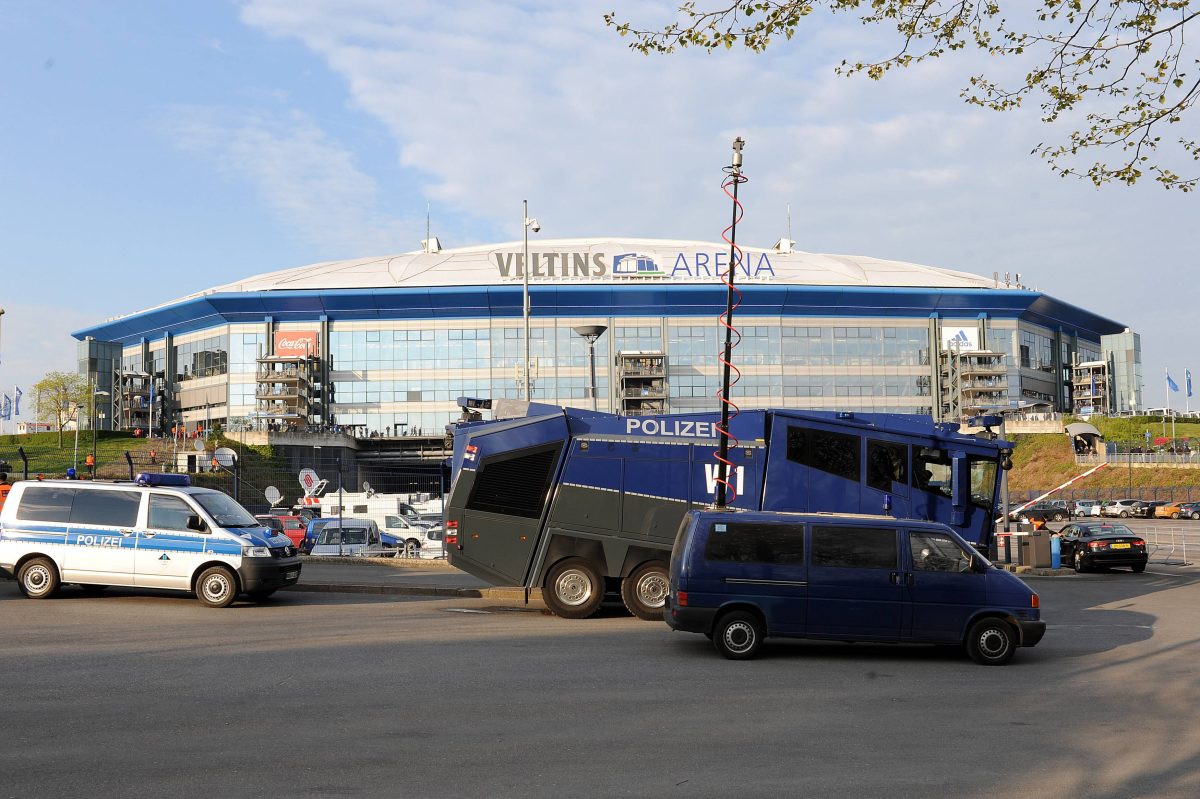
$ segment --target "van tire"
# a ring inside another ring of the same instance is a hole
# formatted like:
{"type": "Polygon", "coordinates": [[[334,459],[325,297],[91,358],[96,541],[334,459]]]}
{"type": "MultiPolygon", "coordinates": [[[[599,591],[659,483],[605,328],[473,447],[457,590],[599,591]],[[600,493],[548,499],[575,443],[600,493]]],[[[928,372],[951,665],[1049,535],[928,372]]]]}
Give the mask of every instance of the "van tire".
{"type": "Polygon", "coordinates": [[[650,621],[663,621],[663,613],[666,603],[669,586],[668,565],[660,561],[642,564],[621,582],[621,595],[625,606],[631,614],[640,619],[650,621]]]}
{"type": "Polygon", "coordinates": [[[23,564],[18,574],[18,580],[20,589],[25,596],[32,599],[44,599],[53,596],[57,591],[60,585],[60,579],[55,565],[49,558],[41,557],[35,557],[23,564]]]}
{"type": "Polygon", "coordinates": [[[746,611],[731,611],[719,617],[714,626],[712,641],[717,652],[727,659],[738,660],[748,660],[757,657],[760,651],[765,633],[763,624],[756,614],[746,611]]]}
{"type": "Polygon", "coordinates": [[[1014,655],[1017,644],[1016,635],[1011,625],[1002,619],[996,618],[986,618],[977,622],[972,626],[965,643],[968,654],[978,664],[995,666],[1007,664],[1014,655]]]}
{"type": "Polygon", "coordinates": [[[569,558],[554,565],[547,574],[543,583],[543,600],[553,614],[562,618],[579,619],[591,617],[599,608],[604,598],[604,579],[592,564],[581,558],[569,558]]]}
{"type": "Polygon", "coordinates": [[[201,573],[196,582],[195,591],[197,597],[202,604],[214,608],[223,608],[232,604],[238,593],[236,577],[226,568],[221,566],[213,566],[201,573]]]}

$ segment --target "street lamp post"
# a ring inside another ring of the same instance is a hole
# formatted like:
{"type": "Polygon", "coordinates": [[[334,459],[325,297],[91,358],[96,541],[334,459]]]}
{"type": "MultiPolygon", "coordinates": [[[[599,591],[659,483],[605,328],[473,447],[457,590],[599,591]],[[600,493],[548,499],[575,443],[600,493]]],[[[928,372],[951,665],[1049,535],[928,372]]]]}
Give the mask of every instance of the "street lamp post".
{"type": "Polygon", "coordinates": [[[589,347],[589,371],[590,375],[589,390],[593,412],[597,410],[597,396],[594,345],[596,341],[608,328],[604,325],[585,325],[572,328],[574,332],[586,339],[589,347]]]}
{"type": "Polygon", "coordinates": [[[523,199],[523,256],[522,267],[523,289],[524,347],[524,394],[527,402],[531,402],[530,341],[530,307],[529,284],[530,259],[528,235],[530,230],[536,233],[540,231],[540,226],[537,220],[528,216],[528,201],[523,199]]]}

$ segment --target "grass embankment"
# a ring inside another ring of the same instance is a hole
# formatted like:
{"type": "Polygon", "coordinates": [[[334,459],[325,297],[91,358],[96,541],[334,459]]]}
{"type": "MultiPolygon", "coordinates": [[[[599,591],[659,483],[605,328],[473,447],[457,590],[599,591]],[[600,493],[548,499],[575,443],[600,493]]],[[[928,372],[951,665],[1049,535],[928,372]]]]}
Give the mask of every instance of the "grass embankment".
{"type": "MultiPolygon", "coordinates": [[[[0,436],[0,460],[7,461],[12,469],[12,477],[19,478],[22,473],[22,461],[17,450],[22,447],[29,460],[29,472],[31,479],[40,473],[49,478],[64,477],[68,468],[74,466],[81,477],[87,475],[86,456],[92,452],[92,436],[90,431],[80,431],[77,454],[75,448],[75,435],[73,431],[63,433],[61,449],[58,432],[0,436]]],[[[123,432],[98,431],[96,442],[97,475],[102,478],[128,479],[129,467],[124,454],[128,451],[134,462],[135,471],[159,470],[170,471],[175,447],[170,439],[148,439],[123,432]],[[152,459],[151,452],[157,453],[152,459]]],[[[232,446],[244,460],[244,465],[266,466],[273,463],[270,447],[248,447],[222,438],[208,441],[209,450],[216,446],[232,446]]],[[[178,441],[178,451],[190,453],[194,450],[194,439],[178,441]]]]}
{"type": "MultiPolygon", "coordinates": [[[[1051,489],[1092,467],[1075,463],[1072,443],[1065,434],[1032,434],[1010,436],[1014,442],[1013,468],[1009,473],[1009,487],[1012,492],[1051,489]]],[[[1163,467],[1136,467],[1131,470],[1124,464],[1113,464],[1074,484],[1073,488],[1080,490],[1107,488],[1200,487],[1200,470],[1163,467]]],[[[1104,441],[1129,446],[1145,446],[1145,432],[1150,431],[1152,439],[1162,437],[1162,420],[1150,417],[1095,419],[1089,421],[1104,435],[1104,441]]],[[[1196,440],[1200,438],[1200,422],[1177,422],[1175,428],[1176,438],[1193,440],[1192,449],[1197,449],[1196,440]]],[[[1167,434],[1172,431],[1168,421],[1167,434]]]]}

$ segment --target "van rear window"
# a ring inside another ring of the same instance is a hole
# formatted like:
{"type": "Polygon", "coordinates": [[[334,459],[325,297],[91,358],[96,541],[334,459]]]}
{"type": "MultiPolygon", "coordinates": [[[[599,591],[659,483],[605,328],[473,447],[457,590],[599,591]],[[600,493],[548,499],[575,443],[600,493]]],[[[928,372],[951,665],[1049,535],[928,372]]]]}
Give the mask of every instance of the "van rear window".
{"type": "Polygon", "coordinates": [[[792,524],[761,524],[714,522],[710,529],[705,551],[705,558],[710,561],[796,565],[804,565],[804,526],[792,524]]]}
{"type": "Polygon", "coordinates": [[[888,528],[827,526],[814,526],[812,533],[812,566],[885,569],[895,570],[897,566],[896,530],[888,528]]]}

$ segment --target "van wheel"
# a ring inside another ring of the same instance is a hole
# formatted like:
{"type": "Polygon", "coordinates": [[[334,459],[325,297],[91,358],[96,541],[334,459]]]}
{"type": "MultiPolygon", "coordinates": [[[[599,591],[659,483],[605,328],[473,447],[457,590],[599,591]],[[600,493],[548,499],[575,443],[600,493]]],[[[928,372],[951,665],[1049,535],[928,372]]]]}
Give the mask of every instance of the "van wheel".
{"type": "Polygon", "coordinates": [[[1016,642],[1012,627],[1002,619],[986,618],[973,625],[967,637],[966,648],[969,655],[977,663],[983,665],[1003,665],[1009,662],[1015,652],[1016,642]]]}
{"type": "Polygon", "coordinates": [[[631,614],[641,619],[649,621],[662,621],[669,588],[668,566],[660,562],[650,562],[637,568],[621,584],[621,593],[624,604],[631,614]]]}
{"type": "Polygon", "coordinates": [[[201,573],[196,583],[196,596],[206,606],[216,608],[223,608],[232,604],[237,594],[237,585],[235,577],[227,568],[219,566],[213,566],[201,573]]]}
{"type": "Polygon", "coordinates": [[[765,633],[763,624],[755,614],[745,611],[733,611],[720,616],[714,627],[712,639],[717,652],[727,659],[740,660],[754,659],[759,654],[765,633]]]}
{"type": "Polygon", "coordinates": [[[421,547],[420,542],[414,539],[407,539],[404,544],[404,549],[403,549],[405,557],[414,558],[418,557],[421,547]]]}
{"type": "Polygon", "coordinates": [[[604,596],[604,580],[593,565],[581,558],[570,558],[553,566],[543,582],[543,599],[552,613],[563,618],[580,619],[592,616],[599,608],[604,596]]]}
{"type": "Polygon", "coordinates": [[[21,567],[18,575],[19,587],[26,597],[33,599],[43,599],[54,595],[59,588],[60,582],[57,570],[52,561],[44,557],[38,557],[30,560],[21,567]]]}

